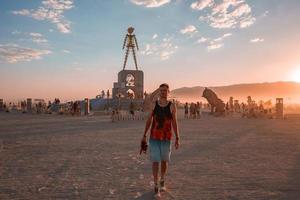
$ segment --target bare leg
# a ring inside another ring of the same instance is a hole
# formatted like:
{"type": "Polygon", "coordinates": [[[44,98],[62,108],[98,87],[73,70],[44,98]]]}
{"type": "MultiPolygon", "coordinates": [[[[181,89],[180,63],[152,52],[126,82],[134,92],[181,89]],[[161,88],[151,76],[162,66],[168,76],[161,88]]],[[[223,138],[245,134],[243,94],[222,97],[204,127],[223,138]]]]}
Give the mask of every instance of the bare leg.
{"type": "Polygon", "coordinates": [[[166,161],[161,161],[161,178],[163,181],[167,172],[168,166],[168,162],[166,161]]]}
{"type": "Polygon", "coordinates": [[[124,62],[123,66],[123,70],[124,70],[127,62],[129,50],[129,48],[126,49],[126,50],[124,62]]]}
{"type": "Polygon", "coordinates": [[[132,50],[132,51],[135,64],[136,70],[138,70],[137,63],[137,61],[135,51],[133,47],[132,50]]]}
{"type": "Polygon", "coordinates": [[[159,166],[159,162],[153,162],[152,166],[152,170],[153,174],[154,182],[157,186],[158,183],[158,176],[159,166]]]}

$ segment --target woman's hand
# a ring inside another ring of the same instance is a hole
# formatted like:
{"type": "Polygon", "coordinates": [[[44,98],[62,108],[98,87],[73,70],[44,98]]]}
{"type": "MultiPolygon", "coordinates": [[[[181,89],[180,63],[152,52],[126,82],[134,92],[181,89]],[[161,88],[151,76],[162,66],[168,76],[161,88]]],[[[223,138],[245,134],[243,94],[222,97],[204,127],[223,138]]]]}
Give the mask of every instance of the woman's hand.
{"type": "Polygon", "coordinates": [[[141,142],[140,152],[140,156],[142,153],[145,153],[146,155],[148,146],[146,139],[146,136],[144,135],[141,142]]]}
{"type": "Polygon", "coordinates": [[[176,138],[175,143],[175,149],[178,149],[180,145],[180,139],[178,138],[176,138]]]}
{"type": "Polygon", "coordinates": [[[146,143],[147,142],[146,138],[148,138],[144,135],[141,141],[141,142],[146,143]]]}

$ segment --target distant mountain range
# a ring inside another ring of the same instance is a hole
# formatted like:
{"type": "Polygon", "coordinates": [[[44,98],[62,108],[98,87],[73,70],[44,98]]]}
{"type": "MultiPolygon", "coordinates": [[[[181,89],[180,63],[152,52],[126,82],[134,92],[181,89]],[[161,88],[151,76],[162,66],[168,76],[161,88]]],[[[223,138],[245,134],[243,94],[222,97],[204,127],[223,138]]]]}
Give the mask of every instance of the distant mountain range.
{"type": "MultiPolygon", "coordinates": [[[[235,99],[239,99],[241,101],[246,101],[247,96],[251,96],[254,100],[267,100],[272,99],[273,101],[278,97],[284,98],[285,103],[300,103],[300,83],[294,82],[274,82],[270,83],[260,83],[238,84],[226,86],[222,86],[208,87],[214,91],[222,100],[226,102],[231,96],[235,99]]],[[[203,101],[202,94],[205,87],[201,86],[194,87],[184,87],[172,90],[170,95],[181,101],[203,101]]]]}

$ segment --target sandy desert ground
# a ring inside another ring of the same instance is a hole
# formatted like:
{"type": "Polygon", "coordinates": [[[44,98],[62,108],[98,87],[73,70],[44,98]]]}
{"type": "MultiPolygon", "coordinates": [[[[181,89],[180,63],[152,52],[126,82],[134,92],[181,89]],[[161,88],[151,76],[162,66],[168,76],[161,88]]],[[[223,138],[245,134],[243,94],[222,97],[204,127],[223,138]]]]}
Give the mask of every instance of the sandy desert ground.
{"type": "MultiPolygon", "coordinates": [[[[151,165],[146,155],[138,156],[139,146],[144,127],[144,121],[124,121],[112,123],[107,116],[98,116],[78,117],[51,115],[40,115],[0,113],[0,199],[153,199],[153,184],[151,174],[151,165]]],[[[288,200],[300,199],[300,118],[289,118],[285,120],[251,119],[241,119],[237,117],[217,118],[210,116],[206,116],[198,120],[185,120],[179,117],[179,125],[181,133],[182,143],[180,150],[173,149],[167,183],[169,194],[164,194],[162,199],[212,199],[245,200],[249,199],[262,200],[275,200],[279,199],[288,200]]]]}

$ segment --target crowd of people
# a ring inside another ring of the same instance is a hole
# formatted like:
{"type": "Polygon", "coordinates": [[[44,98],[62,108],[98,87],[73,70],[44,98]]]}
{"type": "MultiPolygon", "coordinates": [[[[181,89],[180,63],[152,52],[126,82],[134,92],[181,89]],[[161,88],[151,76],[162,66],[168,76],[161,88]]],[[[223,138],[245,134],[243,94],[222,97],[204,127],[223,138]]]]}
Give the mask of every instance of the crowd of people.
{"type": "Polygon", "coordinates": [[[201,118],[202,114],[202,102],[198,102],[194,103],[193,102],[189,104],[186,102],[184,106],[184,118],[187,119],[197,119],[201,118]]]}
{"type": "Polygon", "coordinates": [[[51,109],[53,108],[53,105],[60,105],[60,100],[56,98],[53,102],[53,103],[50,101],[48,101],[48,105],[43,99],[33,99],[33,101],[28,102],[25,100],[19,101],[17,104],[15,103],[10,102],[9,104],[3,103],[0,107],[0,111],[10,112],[14,111],[24,113],[33,113],[40,114],[44,113],[48,114],[51,113],[51,109]]]}
{"type": "MultiPolygon", "coordinates": [[[[45,113],[51,114],[52,112],[62,114],[81,115],[82,106],[80,101],[72,101],[62,104],[58,98],[55,98],[53,102],[49,101],[47,105],[45,101],[41,100],[34,99],[30,106],[26,105],[29,103],[26,101],[21,101],[17,104],[11,102],[7,103],[3,102],[0,110],[10,112],[13,110],[18,110],[23,113],[27,113],[27,112],[40,114],[45,113]]],[[[271,101],[264,102],[262,101],[257,102],[253,100],[248,96],[246,103],[235,100],[231,97],[225,104],[225,116],[231,116],[235,115],[240,116],[244,118],[257,118],[266,117],[271,118],[274,114],[274,109],[272,105],[271,101]]],[[[105,107],[106,114],[111,115],[112,121],[125,120],[139,120],[144,119],[147,114],[145,111],[144,105],[137,105],[131,101],[127,109],[122,109],[117,106],[105,107]]],[[[178,107],[183,108],[184,116],[185,119],[200,119],[202,115],[203,110],[210,110],[210,104],[204,103],[197,101],[199,102],[194,102],[182,104],[176,102],[177,105],[182,105],[178,107]]],[[[90,105],[90,111],[91,109],[91,103],[90,105]]]]}
{"type": "Polygon", "coordinates": [[[112,122],[123,120],[144,120],[147,112],[145,112],[142,105],[137,105],[132,102],[130,102],[128,109],[122,109],[118,107],[112,107],[108,108],[107,113],[109,114],[110,112],[112,122]]]}
{"type": "Polygon", "coordinates": [[[256,101],[252,100],[251,96],[247,96],[247,103],[242,102],[240,104],[238,100],[233,100],[233,97],[230,97],[229,101],[225,104],[225,112],[227,116],[231,116],[235,114],[236,113],[240,115],[241,117],[246,118],[258,118],[265,117],[272,118],[273,114],[273,108],[272,104],[270,100],[266,102],[260,101],[257,103],[256,101]]]}

